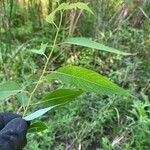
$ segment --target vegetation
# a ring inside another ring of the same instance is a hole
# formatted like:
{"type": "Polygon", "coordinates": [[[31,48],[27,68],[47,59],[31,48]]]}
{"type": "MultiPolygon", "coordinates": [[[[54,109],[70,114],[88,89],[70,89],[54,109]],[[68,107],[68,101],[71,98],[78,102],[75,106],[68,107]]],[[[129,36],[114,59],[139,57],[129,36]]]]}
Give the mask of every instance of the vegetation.
{"type": "Polygon", "coordinates": [[[46,0],[7,0],[9,1],[1,0],[0,5],[1,20],[0,27],[0,36],[1,40],[0,51],[0,111],[8,111],[21,114],[26,121],[31,121],[31,125],[28,133],[28,144],[26,149],[33,150],[43,149],[62,150],[82,150],[118,150],[122,149],[129,150],[148,150],[150,145],[150,104],[149,100],[150,96],[150,53],[149,49],[150,45],[150,2],[147,0],[112,0],[78,1],[74,0],[70,1],[46,0]]]}

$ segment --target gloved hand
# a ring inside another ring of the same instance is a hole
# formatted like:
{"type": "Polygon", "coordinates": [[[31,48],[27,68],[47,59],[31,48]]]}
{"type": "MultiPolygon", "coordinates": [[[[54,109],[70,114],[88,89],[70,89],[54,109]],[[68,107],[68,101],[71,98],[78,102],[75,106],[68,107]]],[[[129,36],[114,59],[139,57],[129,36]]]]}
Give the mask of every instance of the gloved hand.
{"type": "Polygon", "coordinates": [[[0,150],[20,150],[24,148],[27,142],[26,137],[28,127],[28,123],[23,119],[22,119],[20,115],[15,114],[11,113],[0,113],[0,150]]]}

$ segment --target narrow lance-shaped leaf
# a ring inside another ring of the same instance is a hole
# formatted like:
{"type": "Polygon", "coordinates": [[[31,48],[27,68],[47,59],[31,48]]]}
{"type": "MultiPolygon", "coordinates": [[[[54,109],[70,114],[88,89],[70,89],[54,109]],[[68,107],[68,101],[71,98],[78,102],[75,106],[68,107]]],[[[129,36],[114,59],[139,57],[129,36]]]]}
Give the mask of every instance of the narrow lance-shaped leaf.
{"type": "Polygon", "coordinates": [[[23,118],[24,119],[27,121],[30,121],[42,116],[43,115],[56,106],[52,106],[54,107],[49,107],[38,110],[33,113],[32,113],[29,115],[23,118]]]}
{"type": "Polygon", "coordinates": [[[38,105],[41,104],[45,106],[45,105],[48,106],[62,105],[70,102],[71,101],[75,100],[75,99],[83,93],[84,92],[80,90],[64,89],[58,89],[50,93],[46,96],[38,103],[37,103],[38,105]]]}
{"type": "Polygon", "coordinates": [[[81,67],[75,66],[64,66],[55,71],[49,75],[48,76],[47,78],[51,78],[51,76],[53,76],[53,80],[55,75],[55,79],[59,80],[64,83],[66,84],[70,84],[74,86],[79,89],[81,89],[85,91],[98,93],[101,94],[115,94],[126,95],[130,95],[127,91],[113,83],[105,77],[95,72],[81,67]]]}
{"type": "Polygon", "coordinates": [[[48,129],[48,126],[44,123],[40,121],[32,123],[29,127],[28,132],[32,133],[33,132],[42,132],[48,129]]]}
{"type": "Polygon", "coordinates": [[[114,48],[106,46],[97,42],[90,40],[86,38],[85,38],[73,37],[75,38],[70,38],[66,39],[63,43],[77,45],[86,47],[99,50],[113,53],[123,55],[132,55],[131,53],[127,53],[122,51],[120,51],[114,48]]]}
{"type": "Polygon", "coordinates": [[[36,54],[43,55],[45,56],[45,52],[47,45],[47,43],[45,44],[42,43],[40,49],[29,49],[28,51],[36,54]]]}
{"type": "Polygon", "coordinates": [[[14,81],[8,81],[4,82],[4,83],[0,85],[0,100],[4,100],[10,97],[11,96],[15,95],[16,94],[22,90],[18,84],[14,81]]]}
{"type": "Polygon", "coordinates": [[[42,109],[39,110],[23,118],[27,121],[30,121],[42,116],[43,115],[49,111],[53,108],[64,105],[64,104],[68,103],[73,100],[79,96],[84,92],[80,90],[63,89],[62,89],[57,89],[59,90],[56,90],[50,93],[46,96],[38,103],[35,103],[42,106],[44,105],[49,106],[49,107],[42,109]]]}

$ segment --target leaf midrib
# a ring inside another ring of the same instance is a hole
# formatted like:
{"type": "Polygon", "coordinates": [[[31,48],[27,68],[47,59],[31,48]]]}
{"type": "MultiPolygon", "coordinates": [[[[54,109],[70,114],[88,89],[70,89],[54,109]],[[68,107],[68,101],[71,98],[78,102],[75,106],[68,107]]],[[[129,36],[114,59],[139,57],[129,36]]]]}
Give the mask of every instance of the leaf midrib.
{"type": "MultiPolygon", "coordinates": [[[[67,76],[76,78],[80,80],[84,80],[83,81],[91,83],[97,85],[95,86],[99,86],[103,88],[104,87],[105,89],[106,87],[107,86],[103,86],[94,82],[81,78],[73,75],[71,75],[57,71],[55,71],[55,73],[62,74],[67,76]]],[[[109,87],[107,87],[107,89],[108,89],[112,91],[117,91],[115,90],[114,90],[109,87]]],[[[120,89],[120,87],[116,87],[114,88],[117,88],[123,92],[124,90],[120,89]]],[[[113,83],[114,85],[111,86],[115,87],[114,86],[115,85],[116,86],[115,84],[113,83]]],[[[110,80],[110,82],[111,82],[111,81],[110,80]]],[[[125,92],[126,92],[127,91],[125,91],[125,92]]]]}

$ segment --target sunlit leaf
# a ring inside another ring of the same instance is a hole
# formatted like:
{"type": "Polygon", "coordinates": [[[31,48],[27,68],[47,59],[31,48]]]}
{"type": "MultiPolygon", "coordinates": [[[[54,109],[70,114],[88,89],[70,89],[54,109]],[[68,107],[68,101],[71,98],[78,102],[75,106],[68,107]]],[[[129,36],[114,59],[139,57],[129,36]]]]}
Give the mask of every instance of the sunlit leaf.
{"type": "Polygon", "coordinates": [[[55,15],[56,11],[54,11],[48,15],[46,19],[47,22],[51,24],[56,24],[54,23],[55,15]]]}
{"type": "Polygon", "coordinates": [[[15,95],[16,94],[22,90],[18,84],[14,81],[7,81],[1,84],[0,85],[0,100],[4,100],[10,97],[11,96],[15,95]]]}
{"type": "Polygon", "coordinates": [[[48,129],[48,126],[44,123],[40,121],[32,123],[29,127],[28,132],[42,132],[48,129]]]}
{"type": "Polygon", "coordinates": [[[59,5],[56,9],[47,16],[46,21],[51,24],[55,24],[55,19],[56,17],[55,16],[58,11],[63,11],[73,9],[77,9],[77,8],[81,10],[85,10],[92,14],[94,14],[91,9],[90,9],[86,3],[78,2],[76,3],[70,3],[72,4],[67,3],[63,3],[59,5]]]}
{"type": "Polygon", "coordinates": [[[55,79],[59,80],[64,83],[72,85],[79,89],[81,89],[85,91],[98,93],[101,94],[116,94],[125,95],[129,95],[128,91],[127,91],[113,83],[105,77],[99,74],[98,73],[91,70],[86,69],[81,67],[75,66],[64,66],[55,71],[49,75],[48,76],[47,78],[51,78],[51,76],[55,77],[55,79]]]}
{"type": "Polygon", "coordinates": [[[56,9],[55,11],[67,10],[69,8],[70,4],[68,3],[61,3],[56,9]]]}
{"type": "Polygon", "coordinates": [[[78,2],[77,3],[73,3],[69,5],[69,9],[77,8],[81,10],[85,10],[94,15],[93,11],[90,9],[86,3],[78,2]]]}
{"type": "Polygon", "coordinates": [[[63,41],[65,42],[63,43],[76,45],[83,46],[90,48],[99,50],[109,52],[118,54],[123,55],[132,55],[131,53],[127,53],[116,49],[111,47],[106,46],[97,42],[90,40],[86,38],[82,38],[77,37],[73,38],[70,38],[65,41],[63,41]]]}

